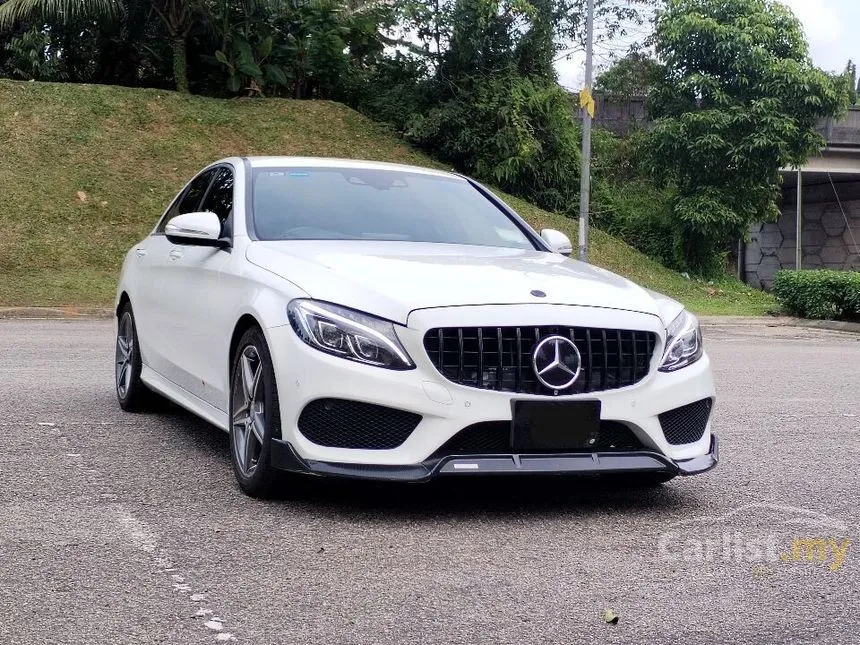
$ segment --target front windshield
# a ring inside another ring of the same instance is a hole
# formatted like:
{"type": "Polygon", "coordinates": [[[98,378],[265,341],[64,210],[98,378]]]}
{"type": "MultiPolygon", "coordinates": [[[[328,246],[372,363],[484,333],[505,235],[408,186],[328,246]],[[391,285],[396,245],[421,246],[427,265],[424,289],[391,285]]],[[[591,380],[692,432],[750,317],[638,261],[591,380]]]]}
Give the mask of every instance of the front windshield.
{"type": "Polygon", "coordinates": [[[253,174],[253,218],[256,235],[260,240],[378,240],[462,244],[527,249],[536,248],[520,227],[464,179],[392,170],[333,168],[257,168],[253,174]]]}

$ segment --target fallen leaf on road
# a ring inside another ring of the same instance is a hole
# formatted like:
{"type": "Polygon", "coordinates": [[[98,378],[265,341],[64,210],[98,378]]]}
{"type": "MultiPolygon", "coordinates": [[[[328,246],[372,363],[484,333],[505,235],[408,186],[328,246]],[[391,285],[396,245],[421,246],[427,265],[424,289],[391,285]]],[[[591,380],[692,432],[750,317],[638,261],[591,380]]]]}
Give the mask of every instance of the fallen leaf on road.
{"type": "Polygon", "coordinates": [[[601,616],[605,623],[614,625],[618,623],[619,618],[617,614],[611,609],[606,609],[601,616]]]}
{"type": "Polygon", "coordinates": [[[761,577],[771,575],[774,571],[766,565],[757,565],[752,568],[752,572],[754,577],[761,577]]]}

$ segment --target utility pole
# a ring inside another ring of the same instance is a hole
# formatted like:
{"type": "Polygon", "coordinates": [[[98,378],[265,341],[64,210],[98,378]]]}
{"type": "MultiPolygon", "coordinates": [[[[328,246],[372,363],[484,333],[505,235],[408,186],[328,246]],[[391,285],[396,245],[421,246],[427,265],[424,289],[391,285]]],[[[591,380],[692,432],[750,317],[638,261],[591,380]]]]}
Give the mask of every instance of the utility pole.
{"type": "Polygon", "coordinates": [[[798,166],[797,175],[796,226],[796,247],[795,270],[802,270],[802,240],[803,218],[803,174],[802,169],[798,166]]]}
{"type": "MultiPolygon", "coordinates": [[[[592,112],[593,108],[591,105],[585,105],[582,109],[583,113],[582,128],[582,149],[580,203],[579,236],[579,259],[584,262],[588,262],[588,240],[590,201],[592,112]]],[[[587,0],[587,27],[585,73],[585,87],[583,91],[587,93],[590,104],[593,80],[594,1],[594,0],[587,0]]]]}

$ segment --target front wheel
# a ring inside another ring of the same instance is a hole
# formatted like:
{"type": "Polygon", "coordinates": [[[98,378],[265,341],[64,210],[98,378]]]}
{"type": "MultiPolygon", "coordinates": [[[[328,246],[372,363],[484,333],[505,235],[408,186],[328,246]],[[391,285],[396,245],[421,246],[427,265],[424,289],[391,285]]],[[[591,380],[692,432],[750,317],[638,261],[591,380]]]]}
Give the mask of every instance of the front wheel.
{"type": "Polygon", "coordinates": [[[142,367],[142,363],[135,321],[131,305],[127,302],[121,310],[118,318],[115,354],[115,385],[118,402],[123,410],[131,412],[138,412],[148,407],[152,400],[152,394],[146,387],[140,378],[142,367]]]}
{"type": "Polygon", "coordinates": [[[265,497],[270,495],[278,478],[278,473],[271,465],[271,440],[280,429],[279,401],[271,357],[264,337],[260,328],[252,328],[243,335],[233,358],[229,409],[230,421],[230,454],[235,476],[243,492],[254,497],[265,497]]]}

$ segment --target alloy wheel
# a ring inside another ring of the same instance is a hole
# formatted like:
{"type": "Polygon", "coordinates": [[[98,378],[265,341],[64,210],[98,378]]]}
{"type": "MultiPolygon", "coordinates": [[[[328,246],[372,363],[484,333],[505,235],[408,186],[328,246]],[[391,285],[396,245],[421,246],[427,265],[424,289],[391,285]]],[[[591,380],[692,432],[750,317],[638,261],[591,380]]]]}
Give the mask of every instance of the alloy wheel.
{"type": "Polygon", "coordinates": [[[243,350],[238,361],[237,372],[234,376],[232,387],[232,435],[236,460],[240,469],[245,476],[250,476],[256,468],[264,445],[265,429],[265,407],[263,379],[263,364],[258,349],[253,345],[248,345],[243,350]]]}
{"type": "Polygon", "coordinates": [[[132,376],[132,364],[134,352],[134,329],[131,315],[127,310],[121,318],[118,327],[115,356],[115,369],[116,387],[119,397],[124,399],[128,393],[132,376]]]}

